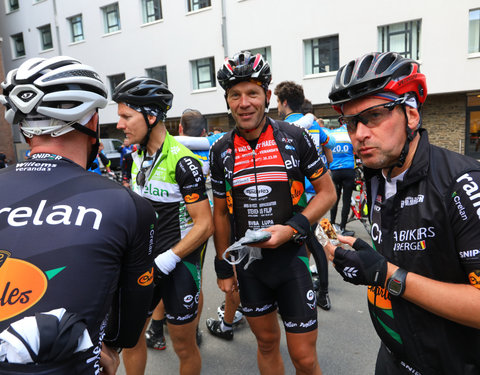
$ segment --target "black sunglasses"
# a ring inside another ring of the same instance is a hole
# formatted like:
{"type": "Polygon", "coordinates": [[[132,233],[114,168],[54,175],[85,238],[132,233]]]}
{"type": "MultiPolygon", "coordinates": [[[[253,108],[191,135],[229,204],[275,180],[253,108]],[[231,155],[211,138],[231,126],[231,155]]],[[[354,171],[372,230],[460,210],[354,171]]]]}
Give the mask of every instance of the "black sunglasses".
{"type": "Polygon", "coordinates": [[[349,133],[355,133],[357,129],[358,122],[360,122],[369,128],[375,127],[379,125],[389,117],[395,107],[404,103],[405,99],[401,98],[391,102],[376,105],[368,108],[354,115],[344,115],[339,117],[338,120],[341,126],[345,125],[349,133]]]}
{"type": "Polygon", "coordinates": [[[141,167],[136,177],[136,182],[138,186],[144,187],[146,180],[146,174],[149,169],[153,166],[154,158],[149,156],[146,156],[143,160],[141,166],[141,167]]]}

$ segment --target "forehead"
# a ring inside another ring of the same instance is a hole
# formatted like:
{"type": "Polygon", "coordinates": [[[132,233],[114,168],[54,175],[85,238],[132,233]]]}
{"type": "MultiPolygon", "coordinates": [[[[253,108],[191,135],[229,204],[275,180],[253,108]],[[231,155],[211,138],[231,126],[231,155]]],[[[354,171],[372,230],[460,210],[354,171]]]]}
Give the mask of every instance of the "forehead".
{"type": "Polygon", "coordinates": [[[258,92],[265,92],[262,86],[258,85],[257,83],[248,81],[244,81],[237,84],[232,87],[228,90],[228,94],[235,93],[240,93],[253,91],[258,92]]]}
{"type": "Polygon", "coordinates": [[[344,104],[342,110],[345,115],[355,114],[360,112],[368,108],[376,105],[388,103],[389,101],[384,99],[378,98],[374,98],[370,97],[368,98],[362,98],[351,101],[344,104]]]}
{"type": "Polygon", "coordinates": [[[129,107],[124,103],[118,103],[118,114],[125,115],[135,116],[135,114],[141,115],[140,113],[133,109],[129,107]]]}

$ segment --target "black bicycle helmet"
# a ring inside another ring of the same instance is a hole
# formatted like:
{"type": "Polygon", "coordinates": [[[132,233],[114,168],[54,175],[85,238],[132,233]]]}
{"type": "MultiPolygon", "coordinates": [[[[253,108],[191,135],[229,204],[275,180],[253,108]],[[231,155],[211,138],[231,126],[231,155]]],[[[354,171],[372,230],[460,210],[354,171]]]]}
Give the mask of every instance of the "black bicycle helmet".
{"type": "Polygon", "coordinates": [[[254,80],[260,82],[265,91],[267,91],[272,78],[270,67],[267,61],[263,59],[261,54],[252,55],[250,51],[243,51],[236,54],[231,58],[226,58],[222,66],[217,73],[217,78],[222,88],[226,91],[233,86],[240,82],[254,80]]]}
{"type": "Polygon", "coordinates": [[[171,107],[173,99],[173,94],[164,83],[158,80],[146,77],[135,77],[123,81],[117,85],[112,95],[113,100],[118,103],[122,103],[122,102],[142,107],[145,106],[151,106],[158,107],[165,114],[171,107]]]}
{"type": "Polygon", "coordinates": [[[423,104],[427,96],[426,80],[424,75],[420,73],[419,67],[419,63],[414,60],[406,58],[394,52],[383,52],[385,53],[373,52],[365,55],[342,66],[338,71],[329,96],[331,103],[338,112],[341,112],[339,105],[352,100],[377,93],[382,91],[395,93],[397,95],[402,95],[411,92],[415,93],[419,105],[423,104]]]}

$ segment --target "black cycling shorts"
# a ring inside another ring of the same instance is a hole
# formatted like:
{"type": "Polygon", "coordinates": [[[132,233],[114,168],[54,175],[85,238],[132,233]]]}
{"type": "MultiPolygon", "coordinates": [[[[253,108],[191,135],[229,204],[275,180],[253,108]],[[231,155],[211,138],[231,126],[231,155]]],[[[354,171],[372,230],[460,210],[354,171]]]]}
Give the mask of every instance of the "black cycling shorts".
{"type": "Polygon", "coordinates": [[[262,249],[263,259],[255,261],[249,265],[248,270],[243,270],[248,258],[246,258],[236,267],[241,301],[244,314],[250,317],[262,316],[278,309],[283,321],[286,331],[294,333],[303,333],[315,330],[317,326],[316,296],[314,290],[305,247],[288,243],[276,249],[262,249]]]}

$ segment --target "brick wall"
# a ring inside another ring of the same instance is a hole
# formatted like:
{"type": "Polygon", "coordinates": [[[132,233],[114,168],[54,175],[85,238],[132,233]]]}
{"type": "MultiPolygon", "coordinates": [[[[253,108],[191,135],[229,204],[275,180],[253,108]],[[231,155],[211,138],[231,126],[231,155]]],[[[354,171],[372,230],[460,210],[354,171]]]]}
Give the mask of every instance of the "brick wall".
{"type": "MultiPolygon", "coordinates": [[[[9,123],[5,119],[5,109],[3,105],[0,105],[0,152],[5,154],[9,160],[16,163],[16,158],[14,150],[13,141],[12,129],[9,123]]],[[[0,82],[3,82],[4,78],[3,62],[2,49],[2,41],[0,37],[0,82]]]]}

